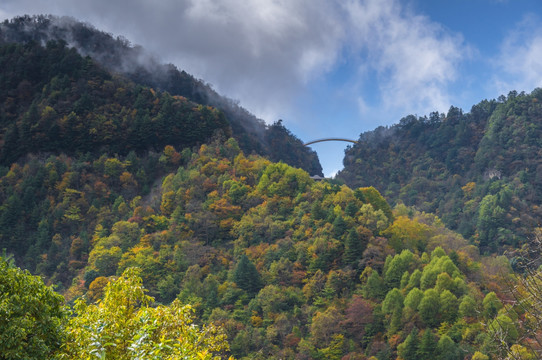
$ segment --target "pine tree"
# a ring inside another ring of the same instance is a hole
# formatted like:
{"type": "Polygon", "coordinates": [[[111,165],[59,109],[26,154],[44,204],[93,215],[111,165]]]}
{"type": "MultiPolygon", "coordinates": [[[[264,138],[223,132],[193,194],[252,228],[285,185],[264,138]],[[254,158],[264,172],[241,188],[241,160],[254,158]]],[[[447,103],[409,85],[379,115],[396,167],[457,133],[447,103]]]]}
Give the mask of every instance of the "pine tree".
{"type": "Polygon", "coordinates": [[[437,342],[436,338],[430,328],[426,328],[422,336],[419,344],[419,348],[417,354],[419,360],[428,360],[433,359],[435,352],[436,352],[437,342]]]}
{"type": "Polygon", "coordinates": [[[358,208],[355,203],[355,202],[349,202],[346,207],[345,210],[345,214],[353,218],[358,210],[358,208]]]}
{"type": "Polygon", "coordinates": [[[447,335],[443,335],[439,340],[437,344],[436,351],[437,355],[436,360],[459,360],[460,356],[459,348],[455,342],[447,335]]]}
{"type": "Polygon", "coordinates": [[[320,220],[325,219],[327,214],[326,213],[323,209],[320,201],[315,201],[312,206],[311,211],[311,215],[314,220],[320,220]]]}
{"type": "Polygon", "coordinates": [[[345,246],[344,259],[345,264],[354,265],[361,259],[364,250],[359,236],[355,229],[350,229],[347,237],[345,242],[345,246]]]}
{"type": "Polygon", "coordinates": [[[347,227],[343,217],[340,215],[338,215],[333,222],[333,228],[334,236],[337,238],[341,237],[344,233],[346,231],[346,227],[347,227]]]}
{"type": "Polygon", "coordinates": [[[418,331],[415,327],[407,337],[403,343],[398,346],[398,353],[401,358],[405,360],[418,360],[418,350],[419,346],[418,331]]]}
{"type": "Polygon", "coordinates": [[[236,269],[234,273],[234,280],[237,285],[242,289],[248,292],[249,294],[254,295],[261,289],[262,285],[262,281],[260,275],[255,266],[248,258],[247,256],[243,254],[240,259],[236,269]]]}

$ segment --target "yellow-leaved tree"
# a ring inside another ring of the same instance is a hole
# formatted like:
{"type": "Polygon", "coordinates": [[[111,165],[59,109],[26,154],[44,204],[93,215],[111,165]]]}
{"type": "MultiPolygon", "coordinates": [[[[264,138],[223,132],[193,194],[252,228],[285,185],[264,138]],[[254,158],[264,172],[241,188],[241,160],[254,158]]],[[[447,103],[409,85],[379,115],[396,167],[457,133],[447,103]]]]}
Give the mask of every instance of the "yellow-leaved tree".
{"type": "Polygon", "coordinates": [[[221,329],[214,326],[198,326],[193,323],[193,311],[190,305],[181,305],[177,299],[168,306],[150,306],[155,299],[145,294],[138,268],[127,268],[119,278],[110,282],[105,288],[103,301],[88,305],[83,298],[75,301],[74,314],[67,327],[68,339],[64,344],[61,359],[198,359],[204,360],[224,358],[229,349],[226,338],[221,329]]]}

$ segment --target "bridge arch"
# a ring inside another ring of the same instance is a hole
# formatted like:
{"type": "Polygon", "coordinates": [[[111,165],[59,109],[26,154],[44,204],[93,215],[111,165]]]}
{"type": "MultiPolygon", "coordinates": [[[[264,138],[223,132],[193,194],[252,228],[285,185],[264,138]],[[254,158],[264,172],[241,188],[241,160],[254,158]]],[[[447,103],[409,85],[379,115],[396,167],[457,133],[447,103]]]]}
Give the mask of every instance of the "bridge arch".
{"type": "Polygon", "coordinates": [[[308,142],[304,144],[304,146],[308,146],[316,143],[330,141],[341,141],[355,143],[353,144],[357,143],[357,141],[349,139],[341,138],[323,138],[321,139],[313,140],[308,142]]]}

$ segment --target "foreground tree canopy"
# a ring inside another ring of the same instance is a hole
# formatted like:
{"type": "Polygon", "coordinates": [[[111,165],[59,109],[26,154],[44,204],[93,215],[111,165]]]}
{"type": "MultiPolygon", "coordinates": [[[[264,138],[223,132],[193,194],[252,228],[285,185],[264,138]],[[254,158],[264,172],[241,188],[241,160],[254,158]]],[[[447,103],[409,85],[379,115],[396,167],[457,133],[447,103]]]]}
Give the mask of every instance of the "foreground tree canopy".
{"type": "Polygon", "coordinates": [[[119,278],[108,283],[105,288],[103,300],[96,304],[88,305],[84,299],[77,299],[74,306],[74,316],[69,321],[67,327],[67,339],[63,346],[61,359],[88,359],[97,357],[103,359],[221,359],[220,354],[229,350],[224,334],[214,325],[199,327],[193,323],[193,311],[190,305],[183,305],[177,300],[166,306],[150,307],[155,300],[147,295],[137,269],[128,267],[119,278]]]}
{"type": "Polygon", "coordinates": [[[51,287],[47,287],[39,277],[33,276],[28,272],[15,267],[5,259],[0,256],[0,359],[46,359],[52,357],[59,349],[64,339],[62,325],[65,321],[67,313],[63,307],[64,299],[60,294],[55,293],[51,287]]]}
{"type": "Polygon", "coordinates": [[[75,301],[72,315],[63,304],[63,297],[44,285],[42,280],[8,264],[1,256],[0,259],[0,359],[178,359],[223,359],[230,348],[222,331],[214,325],[200,326],[194,324],[194,314],[191,305],[183,305],[177,300],[168,305],[151,306],[155,300],[147,295],[137,269],[128,267],[119,278],[109,281],[104,290],[103,301],[90,305],[82,298],[75,301]]]}

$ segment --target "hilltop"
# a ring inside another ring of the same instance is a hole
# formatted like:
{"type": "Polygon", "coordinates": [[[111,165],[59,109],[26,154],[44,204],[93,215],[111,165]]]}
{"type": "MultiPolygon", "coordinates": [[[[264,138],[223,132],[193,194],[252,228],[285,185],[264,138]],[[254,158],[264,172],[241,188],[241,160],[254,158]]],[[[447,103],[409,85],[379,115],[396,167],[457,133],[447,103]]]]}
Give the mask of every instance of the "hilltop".
{"type": "MultiPolygon", "coordinates": [[[[17,43],[20,47],[43,47],[46,54],[32,54],[18,50],[10,56],[31,56],[25,63],[24,59],[9,63],[14,60],[8,57],[3,59],[4,69],[8,76],[15,76],[2,83],[12,92],[17,88],[25,86],[26,102],[16,112],[19,117],[28,110],[37,95],[33,92],[41,92],[44,85],[56,76],[65,81],[55,86],[72,87],[72,93],[68,103],[74,103],[78,100],[86,104],[99,104],[89,90],[81,87],[83,80],[108,80],[113,77],[119,81],[124,81],[123,88],[140,87],[160,92],[167,92],[171,97],[179,96],[193,103],[218,110],[231,129],[231,133],[246,153],[255,153],[305,169],[313,175],[324,175],[316,153],[308,148],[278,121],[271,125],[267,125],[232,100],[218,94],[207,84],[170,64],[163,64],[156,58],[138,46],[132,46],[125,38],[113,36],[98,30],[89,24],[82,23],[71,18],[40,15],[18,17],[0,24],[0,44],[7,48],[17,43]],[[64,47],[70,54],[50,54],[48,45],[64,47]],[[29,68],[18,68],[13,75],[10,70],[15,63],[29,68]],[[49,63],[41,64],[39,56],[48,57],[49,63]],[[75,80],[80,83],[78,88],[73,89],[75,80]],[[62,57],[57,59],[50,59],[55,56],[62,57]],[[99,79],[88,78],[97,76],[99,79]]],[[[8,107],[19,100],[19,94],[10,94],[4,93],[1,102],[9,101],[8,107]]],[[[216,126],[207,124],[207,131],[221,129],[221,125],[216,126]]],[[[108,89],[109,93],[102,91],[99,96],[110,96],[113,89],[108,89]]],[[[169,124],[159,130],[164,133],[168,131],[169,124]]],[[[62,109],[66,115],[73,109],[62,109]]],[[[77,110],[93,111],[79,107],[77,110]]],[[[205,135],[199,141],[204,141],[205,135]]]]}
{"type": "Polygon", "coordinates": [[[447,114],[432,113],[429,117],[406,116],[397,124],[361,134],[358,143],[346,151],[343,170],[337,176],[352,187],[373,185],[387,197],[392,204],[404,203],[421,211],[438,214],[448,227],[455,230],[480,247],[483,252],[514,252],[523,245],[530,243],[534,231],[542,221],[542,214],[539,205],[542,198],[542,165],[540,157],[542,146],[542,89],[535,89],[531,94],[512,92],[495,100],[485,100],[476,105],[467,114],[455,107],[451,107],[447,114]]]}

